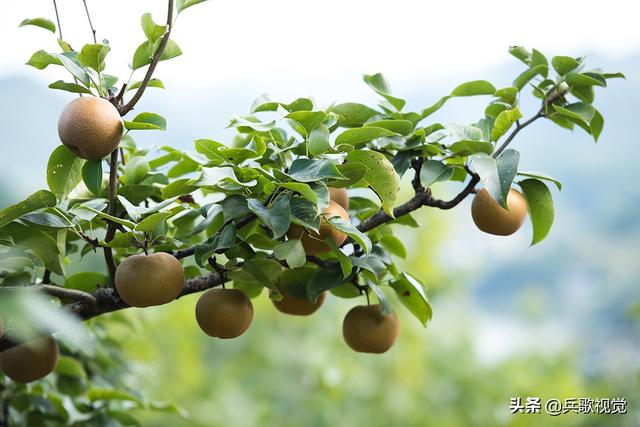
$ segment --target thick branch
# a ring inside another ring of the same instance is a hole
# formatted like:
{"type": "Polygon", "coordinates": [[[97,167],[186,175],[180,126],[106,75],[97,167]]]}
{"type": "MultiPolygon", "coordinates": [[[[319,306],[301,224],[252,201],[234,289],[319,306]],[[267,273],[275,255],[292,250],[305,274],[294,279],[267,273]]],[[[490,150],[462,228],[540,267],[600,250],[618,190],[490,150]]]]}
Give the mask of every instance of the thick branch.
{"type": "MultiPolygon", "coordinates": [[[[109,199],[108,214],[112,216],[116,216],[117,189],[118,155],[118,150],[116,149],[111,154],[110,163],[109,186],[109,199]]],[[[110,276],[112,285],[115,285],[115,278],[116,266],[113,255],[112,249],[107,246],[103,247],[105,259],[110,276]]],[[[115,223],[109,222],[106,229],[105,242],[110,242],[115,236],[116,230],[117,228],[115,223]]]]}
{"type": "MultiPolygon", "coordinates": [[[[99,288],[94,293],[89,293],[52,286],[35,285],[35,286],[19,289],[40,289],[52,295],[65,299],[76,299],[76,302],[71,303],[64,306],[63,309],[75,315],[81,320],[87,320],[108,313],[131,307],[119,297],[115,289],[109,288],[99,288]],[[79,293],[86,294],[80,296],[79,293]]],[[[218,272],[213,272],[207,275],[195,278],[186,281],[185,286],[179,297],[203,291],[223,284],[227,280],[224,276],[218,272]]],[[[0,338],[0,352],[20,344],[5,336],[0,338]]],[[[2,289],[7,290],[8,286],[2,289]]]]}
{"type": "Polygon", "coordinates": [[[119,106],[120,115],[123,116],[133,109],[137,102],[139,101],[147,87],[151,79],[157,65],[168,43],[172,28],[174,1],[172,0],[168,0],[167,25],[167,31],[164,35],[157,50],[154,55],[140,86],[135,93],[129,102],[123,106],[119,106]]]}

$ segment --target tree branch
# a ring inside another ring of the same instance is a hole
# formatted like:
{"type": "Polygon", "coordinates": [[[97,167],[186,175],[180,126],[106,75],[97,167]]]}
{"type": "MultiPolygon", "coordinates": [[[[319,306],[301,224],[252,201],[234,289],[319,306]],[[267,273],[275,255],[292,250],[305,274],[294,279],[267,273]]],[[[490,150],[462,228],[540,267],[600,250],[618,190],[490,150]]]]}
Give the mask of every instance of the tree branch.
{"type": "Polygon", "coordinates": [[[96,31],[94,27],[93,26],[92,22],[88,8],[86,1],[87,0],[83,0],[83,2],[86,13],[87,18],[92,32],[93,38],[94,43],[97,44],[96,31]]]}
{"type": "Polygon", "coordinates": [[[139,101],[147,87],[151,79],[157,65],[168,43],[172,27],[173,18],[174,0],[168,0],[167,25],[167,31],[164,35],[157,50],[154,55],[140,86],[135,93],[129,102],[122,106],[116,105],[119,110],[121,116],[123,116],[133,109],[137,102],[139,101]]]}
{"type": "Polygon", "coordinates": [[[517,123],[516,127],[501,146],[493,153],[492,157],[497,158],[508,146],[513,140],[518,133],[523,129],[545,115],[544,112],[544,105],[538,112],[538,113],[526,121],[521,124],[517,123]]]}
{"type": "MultiPolygon", "coordinates": [[[[118,149],[115,149],[111,154],[110,162],[109,185],[109,197],[108,214],[112,216],[116,216],[117,188],[118,156],[118,149]]],[[[115,278],[116,266],[113,255],[112,249],[105,245],[103,248],[105,260],[110,275],[112,286],[115,286],[115,278]]],[[[115,223],[109,222],[107,226],[107,230],[105,236],[105,242],[108,243],[115,237],[116,230],[117,228],[115,223]]]]}

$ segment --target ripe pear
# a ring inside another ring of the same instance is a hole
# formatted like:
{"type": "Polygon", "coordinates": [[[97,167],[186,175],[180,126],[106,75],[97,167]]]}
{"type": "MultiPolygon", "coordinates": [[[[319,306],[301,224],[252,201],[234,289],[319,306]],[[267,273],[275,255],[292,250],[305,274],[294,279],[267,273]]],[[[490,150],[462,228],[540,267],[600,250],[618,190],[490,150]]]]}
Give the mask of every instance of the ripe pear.
{"type": "Polygon", "coordinates": [[[508,210],[499,205],[496,201],[486,189],[481,189],[476,194],[473,201],[471,211],[473,220],[478,228],[484,232],[496,235],[504,236],[513,234],[522,226],[527,214],[527,202],[521,193],[514,189],[510,189],[507,199],[508,210]]]}
{"type": "Polygon", "coordinates": [[[348,212],[349,206],[349,198],[346,188],[329,188],[330,198],[333,201],[337,203],[341,206],[348,212]]]}
{"type": "Polygon", "coordinates": [[[272,300],[275,307],[282,313],[300,316],[308,316],[315,312],[324,302],[326,298],[326,292],[321,293],[318,297],[315,302],[311,302],[308,298],[299,298],[285,291],[281,291],[283,299],[279,301],[272,300]]]}
{"type": "Polygon", "coordinates": [[[6,376],[19,383],[28,383],[42,378],[46,376],[54,370],[57,364],[59,355],[59,349],[56,341],[50,336],[45,336],[13,347],[0,353],[0,368],[6,376]]]}
{"type": "Polygon", "coordinates": [[[383,353],[390,349],[396,340],[398,333],[398,320],[396,314],[382,315],[381,306],[379,305],[363,305],[352,308],[347,314],[343,323],[343,335],[345,340],[349,347],[358,352],[371,353],[383,353]]]}
{"type": "Polygon", "coordinates": [[[252,321],[254,312],[252,303],[245,293],[237,289],[221,289],[216,288],[207,290],[199,299],[195,308],[196,319],[203,332],[210,336],[225,339],[235,338],[243,334],[249,327],[252,321]]]}
{"type": "Polygon", "coordinates": [[[330,201],[328,206],[321,216],[321,224],[319,230],[319,234],[313,231],[309,231],[302,227],[296,224],[292,224],[287,233],[288,239],[300,239],[305,251],[306,255],[314,255],[320,253],[330,252],[331,248],[324,242],[324,239],[330,237],[338,247],[346,240],[347,235],[336,229],[328,223],[328,219],[332,217],[339,216],[346,221],[350,220],[347,212],[344,208],[334,201],[330,201]]]}
{"type": "Polygon", "coordinates": [[[134,255],[127,258],[117,267],[115,278],[116,288],[121,298],[129,305],[135,307],[146,307],[165,304],[172,301],[178,297],[184,286],[184,271],[179,261],[172,255],[160,252],[149,255],[134,255]]]}
{"type": "Polygon", "coordinates": [[[78,157],[89,160],[98,160],[108,155],[116,149],[120,142],[123,130],[123,125],[118,111],[111,102],[103,98],[92,96],[84,96],[69,102],[60,115],[58,123],[58,130],[60,141],[78,157]]]}

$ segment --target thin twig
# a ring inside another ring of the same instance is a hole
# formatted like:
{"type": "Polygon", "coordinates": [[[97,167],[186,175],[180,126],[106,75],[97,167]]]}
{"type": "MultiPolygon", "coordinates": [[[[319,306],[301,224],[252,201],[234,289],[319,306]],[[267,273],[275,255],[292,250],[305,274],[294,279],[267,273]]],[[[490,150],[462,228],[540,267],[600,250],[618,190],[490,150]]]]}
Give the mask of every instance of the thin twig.
{"type": "Polygon", "coordinates": [[[63,37],[62,30],[60,20],[58,11],[57,4],[56,0],[53,0],[53,2],[56,18],[58,26],[59,36],[59,37],[62,41],[63,37]]]}
{"type": "Polygon", "coordinates": [[[168,0],[167,24],[167,30],[163,37],[157,50],[154,55],[140,86],[135,93],[129,102],[118,109],[122,117],[132,110],[143,94],[146,89],[158,63],[168,43],[172,27],[173,18],[174,0],[168,0]]]}
{"type": "Polygon", "coordinates": [[[501,146],[493,153],[492,157],[497,158],[508,146],[513,140],[518,133],[523,129],[540,118],[544,116],[544,107],[539,110],[537,114],[521,124],[519,122],[516,127],[501,146]]]}
{"type": "Polygon", "coordinates": [[[92,32],[94,43],[97,44],[96,31],[92,23],[92,22],[88,8],[86,1],[87,0],[82,0],[83,2],[86,13],[87,18],[92,32]]]}

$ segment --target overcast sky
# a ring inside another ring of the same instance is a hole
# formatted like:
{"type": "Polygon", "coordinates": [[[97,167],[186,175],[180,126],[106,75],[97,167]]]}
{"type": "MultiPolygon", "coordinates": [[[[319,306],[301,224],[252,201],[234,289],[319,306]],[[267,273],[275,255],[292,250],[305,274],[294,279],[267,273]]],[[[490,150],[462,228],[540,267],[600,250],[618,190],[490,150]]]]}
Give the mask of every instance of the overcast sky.
{"type": "MultiPolygon", "coordinates": [[[[505,51],[510,44],[533,46],[549,54],[596,54],[613,58],[640,52],[640,35],[633,3],[627,0],[592,1],[588,0],[541,0],[537,2],[489,1],[327,0],[320,2],[293,0],[211,0],[183,12],[178,20],[173,36],[185,53],[180,59],[163,63],[158,74],[169,87],[186,88],[198,83],[209,88],[248,86],[277,95],[287,96],[312,94],[327,102],[363,91],[361,73],[383,72],[398,91],[411,87],[451,86],[468,78],[489,77],[482,72],[513,60],[505,51]]],[[[37,49],[56,50],[55,39],[46,31],[35,27],[17,28],[22,19],[42,16],[55,20],[52,0],[25,0],[5,5],[0,16],[0,36],[4,41],[0,64],[0,77],[19,74],[53,81],[67,76],[58,70],[39,71],[22,65],[37,49]]],[[[107,71],[122,76],[128,76],[127,66],[135,49],[145,38],[139,24],[141,14],[149,10],[158,24],[165,20],[166,2],[161,0],[87,0],[99,39],[107,38],[112,46],[107,71]]],[[[92,39],[81,0],[59,0],[63,36],[77,49],[92,39]]]]}

